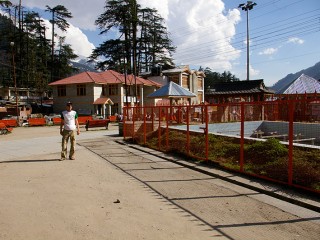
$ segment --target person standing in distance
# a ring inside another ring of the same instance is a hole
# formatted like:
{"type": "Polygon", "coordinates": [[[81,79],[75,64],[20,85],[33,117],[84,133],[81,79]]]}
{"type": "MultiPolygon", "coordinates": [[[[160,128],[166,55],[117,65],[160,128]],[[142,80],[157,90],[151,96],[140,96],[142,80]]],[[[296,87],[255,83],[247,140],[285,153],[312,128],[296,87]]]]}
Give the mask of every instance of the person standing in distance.
{"type": "Polygon", "coordinates": [[[75,160],[75,141],[76,143],[75,134],[75,130],[77,130],[77,135],[81,134],[80,133],[79,125],[78,120],[78,115],[76,111],[72,110],[72,104],[69,100],[66,105],[66,110],[61,113],[61,115],[60,134],[62,135],[62,142],[61,161],[66,159],[67,153],[67,147],[69,139],[70,139],[70,144],[71,144],[69,152],[69,159],[71,160],[75,160]]]}

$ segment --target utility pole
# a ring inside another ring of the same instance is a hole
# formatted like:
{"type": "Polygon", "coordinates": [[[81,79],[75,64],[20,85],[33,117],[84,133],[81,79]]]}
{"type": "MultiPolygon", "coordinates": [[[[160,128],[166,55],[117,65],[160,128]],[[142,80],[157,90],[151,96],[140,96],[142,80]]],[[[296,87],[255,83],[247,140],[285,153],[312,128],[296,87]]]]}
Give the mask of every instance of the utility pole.
{"type": "Polygon", "coordinates": [[[249,24],[249,10],[252,10],[255,5],[257,5],[256,3],[251,1],[247,1],[247,3],[239,4],[238,8],[240,8],[245,11],[246,11],[247,21],[247,53],[247,80],[249,80],[249,63],[250,65],[249,56],[249,24]]]}
{"type": "Polygon", "coordinates": [[[14,51],[14,47],[15,43],[14,42],[10,42],[10,44],[12,52],[12,59],[13,73],[14,87],[15,91],[16,107],[16,111],[17,121],[19,121],[19,117],[18,100],[18,95],[17,91],[16,74],[15,66],[14,51]]]}
{"type": "Polygon", "coordinates": [[[131,10],[132,14],[132,55],[133,68],[134,84],[134,88],[135,104],[137,107],[137,100],[138,96],[137,91],[137,85],[136,81],[137,71],[137,55],[136,57],[137,51],[137,43],[136,39],[137,29],[137,24],[138,20],[137,13],[137,4],[136,0],[132,0],[131,10]]]}

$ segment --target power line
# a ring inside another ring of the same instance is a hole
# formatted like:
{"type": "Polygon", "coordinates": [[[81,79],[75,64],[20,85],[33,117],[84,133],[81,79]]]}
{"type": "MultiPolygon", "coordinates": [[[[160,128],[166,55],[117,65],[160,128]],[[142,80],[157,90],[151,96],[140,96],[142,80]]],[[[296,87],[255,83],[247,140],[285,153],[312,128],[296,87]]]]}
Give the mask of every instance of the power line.
{"type": "MultiPolygon", "coordinates": [[[[318,30],[318,25],[314,23],[311,27],[307,27],[303,25],[298,28],[291,30],[288,27],[288,31],[285,32],[281,31],[283,30],[274,32],[274,33],[278,33],[271,36],[269,36],[270,33],[256,37],[255,37],[251,39],[255,39],[253,46],[252,44],[253,47],[258,46],[264,45],[271,42],[274,43],[282,41],[287,39],[294,34],[295,36],[299,36],[305,33],[307,34],[319,32],[320,28],[318,30]]],[[[216,47],[214,51],[208,51],[208,48],[202,50],[207,52],[207,54],[209,53],[213,53],[217,55],[220,53],[223,54],[227,53],[230,51],[225,52],[225,48],[229,46],[230,45],[224,44],[220,44],[222,45],[216,45],[216,47]]],[[[191,51],[184,51],[178,53],[179,57],[187,57],[190,55],[194,55],[194,51],[201,52],[202,47],[198,49],[194,49],[191,51]]],[[[243,42],[242,41],[236,42],[238,43],[231,45],[235,48],[236,48],[245,49],[239,45],[243,42]]]]}
{"type": "Polygon", "coordinates": [[[308,53],[307,53],[293,56],[281,58],[271,60],[267,60],[263,61],[255,62],[255,65],[257,65],[270,62],[282,61],[284,60],[296,58],[300,57],[305,56],[316,54],[320,54],[320,51],[313,51],[308,53]]]}
{"type": "MultiPolygon", "coordinates": [[[[252,47],[255,50],[261,48],[266,45],[280,42],[287,41],[289,37],[303,35],[308,35],[319,32],[319,15],[309,15],[320,10],[316,9],[314,10],[299,14],[274,23],[268,24],[259,28],[260,31],[256,32],[251,39],[255,41],[252,47]]],[[[178,48],[178,52],[175,56],[187,62],[189,59],[195,61],[202,59],[218,57],[227,54],[239,54],[239,50],[244,49],[242,40],[236,40],[240,38],[240,34],[236,34],[233,38],[231,46],[231,36],[224,37],[216,40],[198,44],[187,48],[178,48]],[[233,47],[233,50],[225,51],[225,47],[233,47]],[[214,50],[209,50],[212,46],[216,46],[214,50]],[[205,51],[205,54],[201,53],[205,51]]],[[[303,1],[298,1],[289,5],[298,3],[303,1]]]]}
{"type": "MultiPolygon", "coordinates": [[[[276,28],[281,28],[276,31],[274,23],[269,24],[261,27],[261,28],[265,28],[268,27],[275,32],[280,32],[287,29],[293,28],[293,27],[301,25],[302,24],[298,22],[302,20],[297,20],[286,23],[284,22],[293,18],[291,16],[289,19],[283,20],[284,24],[281,25],[281,21],[277,24],[276,28]],[[291,26],[288,26],[288,24],[291,24],[291,26]],[[296,23],[297,24],[292,24],[294,23],[296,23]]],[[[200,49],[200,46],[207,47],[212,44],[216,45],[220,42],[225,43],[229,38],[230,40],[231,36],[227,36],[227,37],[199,44],[189,47],[185,48],[179,48],[179,52],[184,51],[183,49],[185,49],[187,52],[200,49]]],[[[252,35],[251,40],[258,37],[263,36],[267,36],[272,33],[265,30],[261,30],[258,32],[254,32],[252,35]],[[260,33],[262,34],[260,35],[256,35],[260,33]]],[[[233,39],[234,39],[232,45],[234,46],[238,44],[242,44],[243,43],[243,39],[237,34],[233,39]],[[238,39],[242,39],[238,41],[234,41],[238,39]]],[[[314,15],[309,18],[313,18],[312,19],[308,21],[313,21],[315,22],[319,21],[319,19],[318,15],[314,15]]],[[[303,22],[302,23],[307,23],[305,22],[307,21],[303,22]]],[[[307,27],[309,26],[304,26],[307,27]]]]}
{"type": "MultiPolygon", "coordinates": [[[[176,39],[178,39],[186,37],[186,36],[194,34],[194,32],[197,32],[203,30],[212,28],[215,25],[209,24],[204,25],[206,26],[202,26],[195,30],[194,29],[190,30],[190,32],[184,30],[189,30],[189,27],[182,27],[171,29],[170,33],[171,32],[174,32],[175,35],[179,35],[174,37],[176,39]],[[181,33],[178,31],[180,30],[184,31],[181,33]]],[[[304,0],[300,0],[293,3],[288,4],[280,8],[278,8],[275,10],[268,12],[264,14],[257,15],[257,14],[259,11],[259,10],[272,5],[276,2],[274,1],[270,1],[269,3],[266,3],[261,6],[262,5],[257,5],[256,12],[255,10],[257,16],[255,17],[250,18],[253,19],[259,18],[265,15],[279,11],[284,8],[287,8],[301,2],[306,1],[304,0]]],[[[197,23],[201,23],[202,22],[209,21],[214,18],[214,16],[204,20],[200,20],[195,22],[197,23]]],[[[228,19],[224,19],[217,22],[214,24],[221,24],[225,23],[229,21],[228,19]]],[[[218,13],[220,14],[216,14],[215,16],[219,16],[222,14],[218,13]]],[[[244,32],[240,32],[245,35],[245,31],[244,32]]],[[[280,0],[275,1],[277,2],[282,1],[280,0]]],[[[236,5],[235,8],[236,10],[236,5]]]]}
{"type": "MultiPolygon", "coordinates": [[[[188,54],[190,55],[185,55],[183,59],[187,62],[191,61],[194,62],[199,61],[202,59],[211,58],[211,62],[214,62],[214,59],[226,54],[230,57],[237,55],[239,50],[244,50],[246,46],[244,46],[239,49],[230,50],[228,51],[220,50],[220,52],[206,52],[206,54],[194,56],[196,55],[193,53],[188,54]]],[[[260,43],[252,45],[251,44],[251,49],[254,50],[265,48],[267,44],[271,44],[274,45],[274,40],[269,40],[268,42],[260,43]]],[[[315,33],[320,32],[320,29],[314,28],[316,29],[311,29],[303,31],[302,31],[296,36],[304,35],[304,36],[315,33]]],[[[278,39],[278,41],[282,40],[286,40],[287,42],[288,37],[283,37],[278,39]]]]}

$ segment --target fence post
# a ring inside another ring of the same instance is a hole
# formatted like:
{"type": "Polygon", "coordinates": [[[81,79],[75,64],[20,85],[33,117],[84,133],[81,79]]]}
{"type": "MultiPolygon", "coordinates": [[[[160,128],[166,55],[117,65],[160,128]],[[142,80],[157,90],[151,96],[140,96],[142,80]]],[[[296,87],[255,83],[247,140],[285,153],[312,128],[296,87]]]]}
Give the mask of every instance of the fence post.
{"type": "Polygon", "coordinates": [[[244,168],[244,118],[245,120],[244,115],[245,115],[244,112],[244,102],[242,102],[240,106],[241,106],[241,124],[240,137],[241,135],[240,142],[240,171],[243,172],[244,168]]]}
{"type": "Polygon", "coordinates": [[[208,157],[209,151],[209,145],[208,140],[209,142],[208,133],[208,107],[209,106],[205,105],[205,110],[204,108],[205,112],[205,153],[206,161],[210,160],[209,159],[209,155],[208,157]]]}
{"type": "Polygon", "coordinates": [[[125,140],[126,138],[126,119],[128,115],[127,111],[127,107],[125,106],[124,105],[123,114],[123,122],[122,120],[123,124],[123,128],[122,132],[123,130],[123,136],[125,140]]]}
{"type": "Polygon", "coordinates": [[[143,115],[144,129],[143,138],[144,136],[144,144],[146,144],[146,108],[147,107],[143,106],[143,115]]]}
{"type": "Polygon", "coordinates": [[[161,117],[162,112],[160,111],[161,109],[160,105],[158,108],[159,119],[158,132],[158,150],[162,149],[161,148],[161,121],[162,115],[161,117]]]}
{"type": "Polygon", "coordinates": [[[169,120],[169,109],[166,105],[166,149],[168,149],[169,144],[168,137],[169,139],[168,135],[169,129],[168,130],[169,120]]]}
{"type": "Polygon", "coordinates": [[[134,142],[135,130],[135,108],[134,107],[130,107],[132,112],[132,125],[133,123],[132,128],[132,139],[134,142]]]}
{"type": "Polygon", "coordinates": [[[155,116],[154,111],[154,106],[152,106],[151,109],[151,113],[152,127],[152,133],[154,130],[154,122],[155,118],[154,120],[155,116]]]}
{"type": "Polygon", "coordinates": [[[294,108],[293,101],[291,100],[288,101],[289,107],[289,140],[288,159],[288,184],[291,185],[292,185],[293,177],[293,122],[294,108]]]}
{"type": "Polygon", "coordinates": [[[186,132],[187,136],[187,147],[186,145],[187,150],[187,154],[189,154],[190,150],[190,140],[189,125],[189,119],[190,119],[189,115],[190,111],[189,110],[189,106],[186,106],[187,110],[186,111],[186,118],[187,130],[187,134],[186,132]]]}

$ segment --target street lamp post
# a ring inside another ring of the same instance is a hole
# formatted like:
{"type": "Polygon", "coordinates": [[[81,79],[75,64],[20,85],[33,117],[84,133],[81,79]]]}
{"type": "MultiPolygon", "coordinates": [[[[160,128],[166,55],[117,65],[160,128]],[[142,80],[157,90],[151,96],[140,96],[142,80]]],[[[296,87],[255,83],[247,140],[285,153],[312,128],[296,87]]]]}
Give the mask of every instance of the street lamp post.
{"type": "Polygon", "coordinates": [[[240,8],[245,11],[246,11],[247,21],[247,52],[247,80],[249,80],[249,49],[249,10],[252,10],[255,5],[257,5],[256,3],[251,1],[247,1],[247,3],[239,4],[238,8],[240,8]]]}
{"type": "Polygon", "coordinates": [[[17,91],[16,76],[15,64],[14,53],[14,42],[10,42],[10,44],[12,51],[12,58],[13,74],[14,84],[15,94],[16,104],[16,108],[17,122],[19,119],[18,102],[18,95],[17,91]]]}

